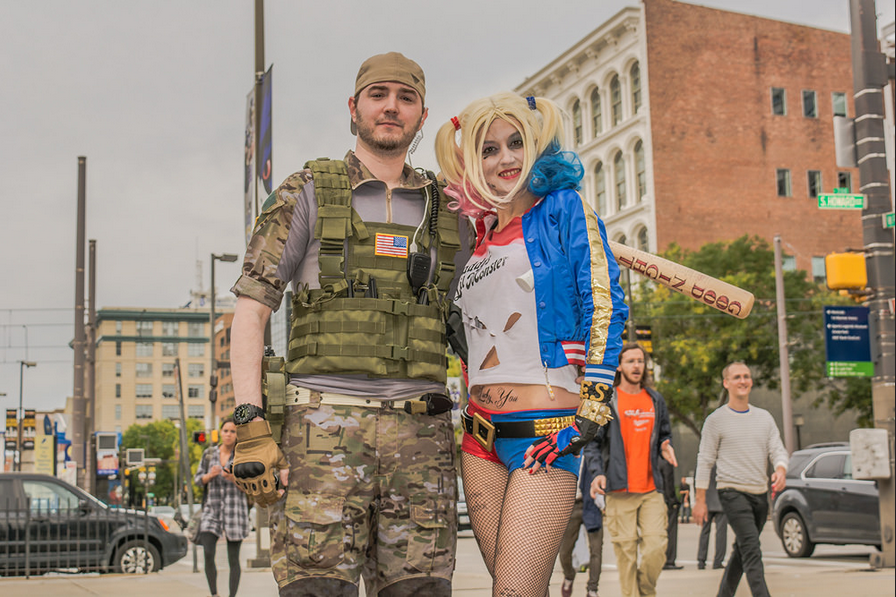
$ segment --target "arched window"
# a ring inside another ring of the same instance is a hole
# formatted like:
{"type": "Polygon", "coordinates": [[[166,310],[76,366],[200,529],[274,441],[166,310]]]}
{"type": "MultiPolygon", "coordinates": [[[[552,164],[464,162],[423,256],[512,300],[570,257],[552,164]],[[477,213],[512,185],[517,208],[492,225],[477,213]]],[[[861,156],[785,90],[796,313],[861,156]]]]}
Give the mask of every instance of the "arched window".
{"type": "Polygon", "coordinates": [[[605,172],[603,168],[603,164],[599,162],[594,169],[595,195],[598,214],[601,216],[607,215],[606,179],[605,172]]]}
{"type": "Polygon", "coordinates": [[[583,138],[582,112],[579,100],[576,100],[572,108],[574,135],[575,144],[578,146],[582,143],[583,138]]]}
{"type": "Polygon", "coordinates": [[[626,191],[625,166],[622,152],[620,151],[616,153],[613,161],[617,211],[621,211],[626,206],[626,191]]]}
{"type": "Polygon", "coordinates": [[[611,104],[612,124],[614,126],[618,125],[622,120],[622,105],[620,81],[618,75],[615,75],[612,79],[610,85],[611,104]]]}
{"type": "MultiPolygon", "coordinates": [[[[625,235],[619,235],[616,242],[623,245],[627,245],[627,239],[625,235]]],[[[620,269],[624,269],[626,268],[622,268],[620,269]]]]}
{"type": "Polygon", "coordinates": [[[638,195],[637,196],[637,201],[640,202],[647,193],[645,159],[642,141],[639,140],[636,144],[634,149],[635,157],[635,163],[638,195]]]}
{"type": "Polygon", "coordinates": [[[598,88],[595,88],[591,94],[591,110],[593,130],[593,136],[595,137],[599,135],[602,131],[601,118],[602,120],[601,102],[598,88]]]}
{"type": "Polygon", "coordinates": [[[642,251],[649,252],[649,243],[648,232],[646,227],[641,227],[637,233],[637,248],[642,251]]]}
{"type": "Polygon", "coordinates": [[[633,114],[636,114],[641,106],[641,92],[640,69],[639,63],[637,61],[631,68],[630,73],[632,100],[632,110],[633,114]]]}

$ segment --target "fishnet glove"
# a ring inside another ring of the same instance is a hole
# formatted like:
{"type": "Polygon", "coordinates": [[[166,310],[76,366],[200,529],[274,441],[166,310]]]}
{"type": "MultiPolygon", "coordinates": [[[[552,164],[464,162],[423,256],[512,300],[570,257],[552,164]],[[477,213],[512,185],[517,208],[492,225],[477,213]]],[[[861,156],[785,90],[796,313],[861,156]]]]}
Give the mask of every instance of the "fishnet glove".
{"type": "Polygon", "coordinates": [[[279,486],[279,470],[288,468],[288,462],[272,437],[269,422],[261,420],[237,426],[237,441],[234,452],[233,465],[233,473],[237,486],[257,503],[264,507],[275,503],[280,499],[279,486]]]}

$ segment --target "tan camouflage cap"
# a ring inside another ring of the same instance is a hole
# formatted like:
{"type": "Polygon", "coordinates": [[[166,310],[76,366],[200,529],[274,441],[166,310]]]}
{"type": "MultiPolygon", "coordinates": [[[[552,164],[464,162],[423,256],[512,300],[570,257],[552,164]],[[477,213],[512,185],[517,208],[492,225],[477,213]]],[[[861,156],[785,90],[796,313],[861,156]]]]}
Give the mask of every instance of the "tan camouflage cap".
{"type": "MultiPolygon", "coordinates": [[[[421,98],[421,102],[425,105],[425,76],[421,67],[414,61],[397,52],[390,52],[373,56],[364,61],[357,74],[354,94],[357,96],[361,90],[374,83],[395,82],[403,84],[414,89],[421,98]]],[[[353,121],[351,127],[352,133],[356,135],[356,129],[353,121]]]]}

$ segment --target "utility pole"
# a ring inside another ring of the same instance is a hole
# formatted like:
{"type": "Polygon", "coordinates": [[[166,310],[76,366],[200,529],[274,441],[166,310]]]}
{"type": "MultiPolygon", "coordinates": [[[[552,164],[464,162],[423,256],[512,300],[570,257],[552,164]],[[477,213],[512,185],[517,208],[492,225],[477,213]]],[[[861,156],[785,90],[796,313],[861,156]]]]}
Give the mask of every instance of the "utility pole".
{"type": "MultiPolygon", "coordinates": [[[[180,414],[179,441],[180,467],[184,483],[187,488],[187,495],[190,515],[187,519],[188,523],[193,516],[195,503],[193,489],[193,478],[191,470],[189,455],[189,446],[187,438],[186,421],[182,387],[182,375],[179,357],[175,358],[176,386],[180,414]]],[[[197,550],[195,542],[192,549],[193,561],[193,573],[199,572],[197,550]]],[[[182,489],[178,486],[176,503],[180,505],[180,493],[182,489]]]]}
{"type": "Polygon", "coordinates": [[[781,385],[782,415],[782,423],[785,447],[789,455],[794,452],[794,441],[789,360],[788,337],[786,318],[785,292],[783,274],[782,240],[780,235],[775,235],[774,242],[775,275],[776,287],[776,302],[779,354],[779,362],[781,385]]]}
{"type": "Polygon", "coordinates": [[[84,313],[85,230],[86,208],[86,157],[78,156],[78,185],[77,208],[75,304],[75,331],[73,343],[74,357],[74,373],[71,435],[72,447],[72,455],[77,467],[77,485],[83,489],[88,489],[85,472],[85,404],[84,393],[85,371],[85,347],[86,343],[84,313]]]}
{"type": "Polygon", "coordinates": [[[875,428],[886,429],[888,433],[889,455],[889,478],[878,480],[881,533],[881,553],[871,554],[871,566],[892,568],[896,562],[896,545],[893,540],[896,529],[896,483],[894,467],[894,419],[896,415],[896,347],[892,306],[895,286],[893,232],[883,227],[882,216],[891,209],[885,145],[883,88],[888,82],[886,61],[878,46],[875,0],[850,0],[850,8],[856,139],[856,155],[861,183],[860,190],[865,196],[865,206],[862,213],[863,236],[868,284],[871,294],[868,300],[872,358],[874,362],[874,375],[872,379],[872,402],[875,428]]]}
{"type": "Polygon", "coordinates": [[[92,238],[89,242],[88,304],[87,346],[86,355],[85,427],[85,434],[87,438],[86,461],[87,480],[86,487],[89,493],[96,496],[96,455],[95,414],[96,326],[96,240],[92,238]]]}

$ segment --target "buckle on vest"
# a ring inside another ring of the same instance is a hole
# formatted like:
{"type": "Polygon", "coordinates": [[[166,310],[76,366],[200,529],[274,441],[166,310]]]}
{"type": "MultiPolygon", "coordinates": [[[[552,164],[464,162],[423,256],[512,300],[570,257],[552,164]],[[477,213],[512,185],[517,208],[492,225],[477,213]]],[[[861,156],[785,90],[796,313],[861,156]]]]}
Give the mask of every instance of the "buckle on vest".
{"type": "Polygon", "coordinates": [[[472,434],[475,440],[481,445],[484,450],[491,452],[493,448],[495,435],[495,426],[488,420],[484,418],[479,412],[473,414],[472,419],[472,434]]]}

